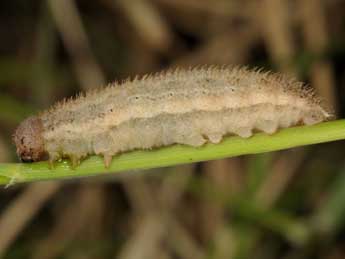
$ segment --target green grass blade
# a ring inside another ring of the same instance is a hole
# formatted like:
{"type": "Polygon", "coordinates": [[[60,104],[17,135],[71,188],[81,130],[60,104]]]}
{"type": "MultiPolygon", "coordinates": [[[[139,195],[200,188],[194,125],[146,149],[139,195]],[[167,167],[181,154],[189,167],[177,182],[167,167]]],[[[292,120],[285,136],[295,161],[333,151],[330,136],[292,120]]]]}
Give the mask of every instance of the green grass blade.
{"type": "Polygon", "coordinates": [[[7,184],[10,182],[30,182],[44,180],[50,180],[82,177],[105,174],[110,172],[114,173],[124,171],[154,168],[217,159],[242,155],[268,152],[306,145],[345,139],[345,120],[338,120],[336,121],[326,122],[311,126],[303,126],[284,129],[273,135],[269,135],[262,133],[257,134],[250,138],[246,139],[232,136],[225,138],[220,144],[208,144],[198,148],[194,148],[189,146],[175,145],[148,151],[135,151],[119,155],[114,158],[110,167],[105,168],[101,157],[96,156],[92,156],[82,162],[76,169],[72,169],[68,161],[64,161],[57,163],[53,169],[49,169],[48,162],[43,162],[27,164],[16,163],[0,164],[0,184],[7,184]]]}

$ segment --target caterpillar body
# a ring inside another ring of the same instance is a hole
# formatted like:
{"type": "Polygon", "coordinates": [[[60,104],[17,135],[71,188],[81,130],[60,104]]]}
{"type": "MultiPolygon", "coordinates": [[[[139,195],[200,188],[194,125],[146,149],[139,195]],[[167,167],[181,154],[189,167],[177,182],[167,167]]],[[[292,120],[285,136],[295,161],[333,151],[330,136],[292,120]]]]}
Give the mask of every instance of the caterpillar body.
{"type": "Polygon", "coordinates": [[[87,93],[76,98],[59,103],[48,110],[24,120],[15,131],[14,139],[19,157],[25,162],[39,161],[48,159],[52,162],[65,157],[70,158],[74,166],[89,155],[95,154],[104,156],[105,166],[109,166],[114,155],[137,149],[149,149],[178,143],[197,147],[207,142],[219,143],[225,135],[233,134],[246,138],[251,136],[255,130],[271,134],[279,129],[301,124],[311,125],[325,120],[331,116],[320,104],[312,91],[296,80],[277,74],[244,68],[223,68],[207,67],[187,70],[175,70],[111,85],[103,89],[87,93]]]}

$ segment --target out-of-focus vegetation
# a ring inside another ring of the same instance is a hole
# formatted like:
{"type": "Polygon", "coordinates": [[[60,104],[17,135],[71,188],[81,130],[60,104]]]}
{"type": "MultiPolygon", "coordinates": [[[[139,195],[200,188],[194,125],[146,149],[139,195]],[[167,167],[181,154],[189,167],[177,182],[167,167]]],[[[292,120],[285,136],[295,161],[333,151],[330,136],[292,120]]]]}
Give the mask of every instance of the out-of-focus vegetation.
{"type": "MultiPolygon", "coordinates": [[[[0,193],[0,255],[4,258],[231,258],[310,258],[335,259],[345,257],[345,164],[344,141],[285,151],[154,170],[150,173],[133,172],[130,176],[120,178],[102,177],[70,182],[44,182],[2,189],[0,193]]],[[[98,87],[108,82],[172,67],[188,67],[203,64],[228,64],[257,66],[293,74],[310,84],[336,112],[339,118],[344,117],[345,83],[345,2],[341,0],[259,0],[120,0],[84,1],[67,0],[23,1],[16,0],[0,2],[0,162],[17,161],[10,136],[20,120],[39,109],[46,108],[56,101],[81,91],[98,87]]]]}

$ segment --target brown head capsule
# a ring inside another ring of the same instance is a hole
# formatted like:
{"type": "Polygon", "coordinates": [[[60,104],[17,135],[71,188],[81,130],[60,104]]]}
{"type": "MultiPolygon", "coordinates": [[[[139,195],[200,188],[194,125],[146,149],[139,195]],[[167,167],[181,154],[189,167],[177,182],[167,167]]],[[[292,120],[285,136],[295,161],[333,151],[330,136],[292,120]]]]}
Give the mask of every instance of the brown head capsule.
{"type": "Polygon", "coordinates": [[[33,162],[43,160],[47,157],[47,154],[44,147],[44,140],[42,135],[43,131],[43,127],[42,122],[40,118],[35,116],[32,116],[23,121],[18,127],[15,132],[13,138],[15,144],[17,149],[17,153],[20,159],[24,162],[33,162]]]}

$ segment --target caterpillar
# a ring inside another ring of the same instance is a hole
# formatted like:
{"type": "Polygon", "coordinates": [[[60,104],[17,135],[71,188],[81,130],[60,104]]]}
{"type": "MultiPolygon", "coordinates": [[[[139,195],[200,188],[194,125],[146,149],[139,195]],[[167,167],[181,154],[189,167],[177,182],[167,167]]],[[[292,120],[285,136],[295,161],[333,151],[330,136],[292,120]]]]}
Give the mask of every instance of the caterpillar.
{"type": "Polygon", "coordinates": [[[175,144],[182,144],[198,147],[208,142],[219,143],[225,135],[236,135],[248,139],[256,130],[271,134],[279,129],[297,125],[312,125],[328,119],[332,115],[320,103],[312,90],[296,80],[283,75],[245,68],[211,67],[184,70],[169,71],[112,84],[105,88],[85,93],[72,99],[58,103],[51,108],[25,120],[19,125],[13,136],[19,158],[24,162],[32,162],[46,160],[52,162],[66,157],[70,159],[73,166],[77,166],[83,158],[93,154],[103,155],[106,168],[111,164],[112,157],[120,153],[138,149],[150,149],[175,144]]]}

